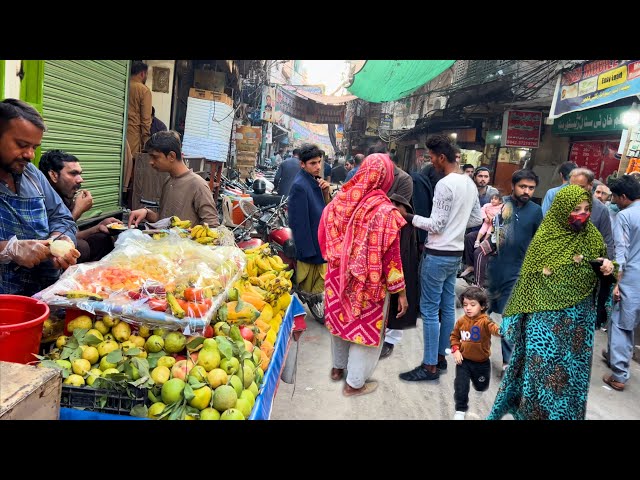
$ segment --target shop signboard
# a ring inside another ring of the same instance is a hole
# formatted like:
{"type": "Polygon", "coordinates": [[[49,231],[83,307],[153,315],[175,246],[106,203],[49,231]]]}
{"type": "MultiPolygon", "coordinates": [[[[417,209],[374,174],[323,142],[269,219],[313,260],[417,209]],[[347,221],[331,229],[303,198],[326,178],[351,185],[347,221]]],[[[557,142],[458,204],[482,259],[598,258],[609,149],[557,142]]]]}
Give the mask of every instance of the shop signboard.
{"type": "Polygon", "coordinates": [[[295,94],[294,92],[280,86],[277,87],[275,111],[276,109],[275,121],[287,115],[296,119],[311,123],[324,124],[336,124],[343,123],[346,108],[345,104],[333,105],[323,104],[316,102],[295,94]]]}
{"type": "Polygon", "coordinates": [[[393,123],[393,114],[389,113],[381,113],[379,127],[382,130],[388,130],[392,129],[393,123]]]}
{"type": "Polygon", "coordinates": [[[571,147],[569,160],[574,162],[579,167],[588,169],[594,172],[596,179],[606,182],[608,176],[618,169],[619,161],[615,156],[618,146],[618,142],[600,141],[585,141],[583,142],[574,142],[571,147]]]}
{"type": "Polygon", "coordinates": [[[261,110],[261,120],[268,122],[273,122],[274,120],[275,107],[276,95],[276,88],[273,86],[263,86],[263,92],[261,110]]]}
{"type": "Polygon", "coordinates": [[[553,133],[557,135],[574,135],[608,133],[615,133],[623,130],[622,116],[629,108],[623,105],[623,107],[605,108],[588,110],[569,113],[554,121],[552,129],[553,133]]]}
{"type": "Polygon", "coordinates": [[[558,78],[549,117],[554,119],[570,112],[585,110],[610,103],[623,98],[634,96],[640,93],[640,60],[599,60],[586,63],[562,74],[558,78]]]}
{"type": "Polygon", "coordinates": [[[501,146],[506,147],[533,148],[539,147],[541,128],[542,112],[535,111],[508,110],[504,112],[501,139],[501,146]]]}

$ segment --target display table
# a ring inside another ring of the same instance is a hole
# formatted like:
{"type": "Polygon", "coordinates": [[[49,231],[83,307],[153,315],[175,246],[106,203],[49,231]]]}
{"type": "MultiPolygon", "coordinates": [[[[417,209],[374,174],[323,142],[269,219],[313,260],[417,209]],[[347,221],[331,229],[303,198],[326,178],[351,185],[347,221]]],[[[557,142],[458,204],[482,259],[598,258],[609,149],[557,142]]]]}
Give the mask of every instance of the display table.
{"type": "MultiPolygon", "coordinates": [[[[268,420],[271,414],[273,402],[276,394],[282,370],[285,364],[290,341],[293,336],[298,336],[305,327],[304,321],[305,309],[296,296],[292,296],[292,300],[284,316],[276,341],[270,363],[264,375],[263,382],[248,420],[268,420]]],[[[60,420],[146,420],[141,418],[122,415],[114,415],[62,407],[60,411],[60,420]]]]}
{"type": "Polygon", "coordinates": [[[34,366],[0,361],[0,420],[56,420],[59,416],[62,384],[62,376],[58,370],[50,368],[38,368],[34,366]]]}

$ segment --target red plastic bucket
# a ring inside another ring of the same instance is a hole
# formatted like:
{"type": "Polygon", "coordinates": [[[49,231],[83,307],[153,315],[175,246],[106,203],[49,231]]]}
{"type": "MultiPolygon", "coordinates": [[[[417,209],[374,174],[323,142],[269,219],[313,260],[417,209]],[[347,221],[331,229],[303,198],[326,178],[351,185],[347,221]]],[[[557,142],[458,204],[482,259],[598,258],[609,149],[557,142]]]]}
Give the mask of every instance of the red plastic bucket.
{"type": "Polygon", "coordinates": [[[39,349],[44,321],[48,318],[50,310],[47,304],[34,298],[16,295],[8,295],[0,294],[0,361],[4,361],[25,364],[38,360],[32,354],[39,354],[39,349]]]}

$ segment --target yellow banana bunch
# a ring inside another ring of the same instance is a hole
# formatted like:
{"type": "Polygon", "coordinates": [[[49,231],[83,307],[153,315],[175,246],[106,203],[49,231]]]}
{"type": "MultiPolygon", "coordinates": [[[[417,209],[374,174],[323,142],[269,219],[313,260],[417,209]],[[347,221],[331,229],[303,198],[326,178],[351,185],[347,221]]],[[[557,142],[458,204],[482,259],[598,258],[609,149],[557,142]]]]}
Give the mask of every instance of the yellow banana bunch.
{"type": "Polygon", "coordinates": [[[203,225],[197,225],[191,229],[191,237],[192,239],[196,239],[201,237],[204,236],[204,235],[206,231],[203,225]]]}
{"type": "Polygon", "coordinates": [[[287,265],[283,262],[280,256],[277,255],[266,257],[271,267],[271,269],[276,270],[274,271],[279,272],[286,269],[287,265]]]}
{"type": "Polygon", "coordinates": [[[277,277],[278,276],[274,273],[270,271],[264,273],[258,277],[262,282],[266,284],[266,282],[268,282],[277,277]]]}
{"type": "Polygon", "coordinates": [[[294,271],[292,270],[287,270],[283,272],[281,272],[281,276],[285,276],[287,279],[291,279],[293,275],[294,271]]]}
{"type": "MultiPolygon", "coordinates": [[[[198,239],[209,238],[216,240],[219,238],[219,234],[216,230],[212,229],[206,223],[202,225],[196,225],[191,231],[191,238],[198,241],[198,239]]],[[[199,243],[211,243],[211,241],[205,242],[203,241],[199,243]]]]}
{"type": "Polygon", "coordinates": [[[189,220],[182,220],[178,217],[176,216],[172,216],[170,220],[170,225],[171,227],[175,227],[187,229],[191,227],[191,221],[189,220]]]}
{"type": "Polygon", "coordinates": [[[255,264],[258,268],[260,274],[264,273],[268,271],[272,270],[271,266],[268,260],[266,259],[269,257],[262,256],[258,256],[255,260],[255,264]]]}

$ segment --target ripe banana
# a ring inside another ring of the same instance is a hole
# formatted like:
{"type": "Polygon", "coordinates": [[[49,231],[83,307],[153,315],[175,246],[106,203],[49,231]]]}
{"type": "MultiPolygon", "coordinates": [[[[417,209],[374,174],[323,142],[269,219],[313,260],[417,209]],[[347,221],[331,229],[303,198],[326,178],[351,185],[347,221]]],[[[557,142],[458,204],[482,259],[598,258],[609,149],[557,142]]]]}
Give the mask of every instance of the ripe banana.
{"type": "Polygon", "coordinates": [[[191,238],[195,239],[200,237],[202,232],[204,228],[202,225],[196,225],[191,231],[191,238]]]}
{"type": "Polygon", "coordinates": [[[264,273],[258,277],[261,281],[266,282],[268,282],[273,279],[276,278],[276,274],[271,272],[268,272],[264,273]]]}
{"type": "Polygon", "coordinates": [[[271,266],[271,268],[277,272],[284,270],[287,266],[287,265],[283,263],[282,259],[278,256],[271,256],[266,258],[271,266]]]}
{"type": "Polygon", "coordinates": [[[258,268],[259,269],[263,271],[259,273],[263,273],[268,271],[272,269],[270,264],[268,260],[265,258],[269,258],[268,257],[264,257],[258,256],[255,260],[255,264],[258,268]]]}
{"type": "Polygon", "coordinates": [[[65,292],[59,292],[55,294],[68,298],[87,298],[93,300],[102,301],[103,299],[102,297],[92,292],[77,290],[72,290],[65,292]]]}
{"type": "Polygon", "coordinates": [[[171,309],[172,314],[177,318],[185,318],[185,312],[182,308],[178,303],[174,295],[167,291],[166,295],[166,299],[171,309]]]}
{"type": "Polygon", "coordinates": [[[263,252],[265,249],[269,248],[269,244],[265,243],[260,246],[245,250],[244,253],[247,255],[249,255],[263,252]]]}
{"type": "Polygon", "coordinates": [[[249,277],[257,277],[258,275],[258,270],[255,264],[255,259],[248,259],[246,270],[249,277]]]}
{"type": "Polygon", "coordinates": [[[201,238],[196,238],[196,242],[202,244],[210,244],[214,242],[215,240],[214,238],[210,237],[199,237],[201,238]]]}

